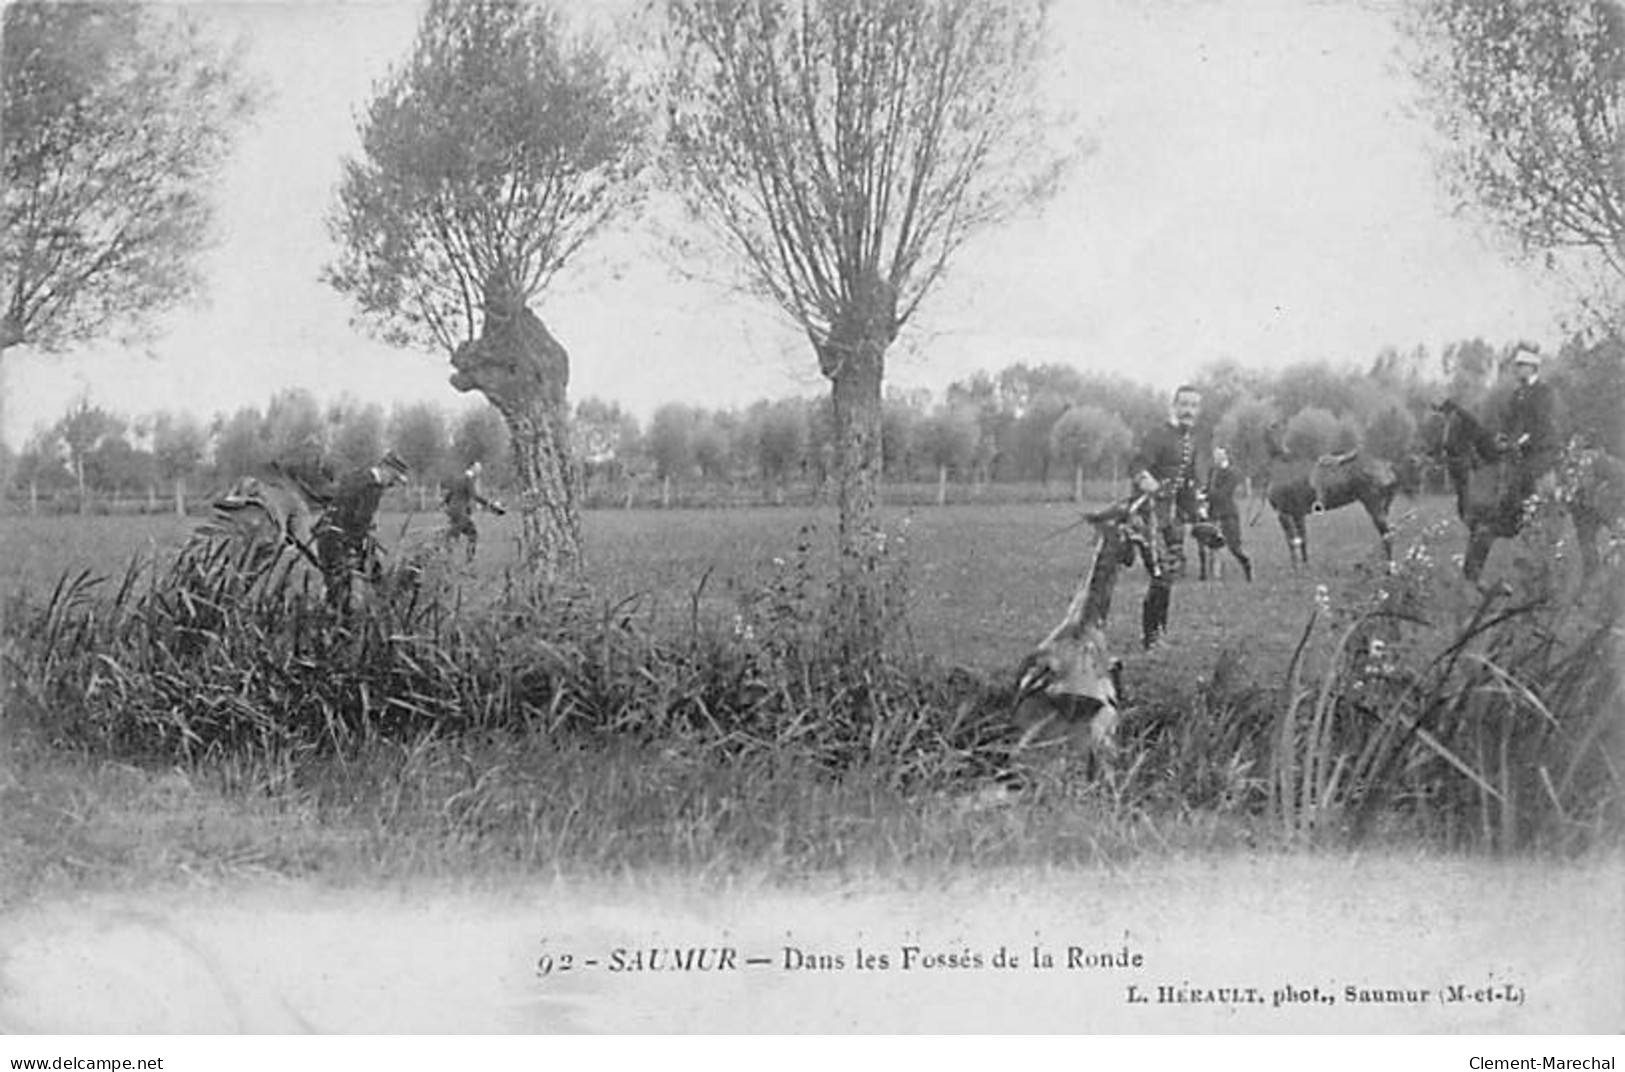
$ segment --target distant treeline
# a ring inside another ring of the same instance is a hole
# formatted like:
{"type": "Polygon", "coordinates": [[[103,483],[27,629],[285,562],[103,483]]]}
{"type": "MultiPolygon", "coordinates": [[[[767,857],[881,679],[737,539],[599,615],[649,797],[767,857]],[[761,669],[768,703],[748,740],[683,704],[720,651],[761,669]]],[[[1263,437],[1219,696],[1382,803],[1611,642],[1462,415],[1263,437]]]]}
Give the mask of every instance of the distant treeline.
{"type": "MultiPolygon", "coordinates": [[[[371,463],[391,448],[415,474],[409,504],[430,509],[442,480],[479,459],[488,485],[500,490],[511,481],[505,425],[490,407],[456,410],[423,402],[392,409],[350,398],[325,406],[308,390],[277,393],[264,408],[247,407],[206,420],[167,410],[131,418],[82,400],[5,461],[7,496],[27,510],[186,509],[188,495],[208,494],[273,463],[323,462],[338,471],[371,463]]],[[[883,445],[886,481],[902,499],[999,501],[1084,494],[1116,486],[1142,435],[1167,415],[1167,392],[1125,377],[1056,364],[1018,364],[953,383],[942,393],[890,390],[884,408],[883,445]]],[[[1204,390],[1203,432],[1252,480],[1267,472],[1263,429],[1278,422],[1288,450],[1306,455],[1358,448],[1397,463],[1417,463],[1435,427],[1432,405],[1449,396],[1495,422],[1512,385],[1505,366],[1508,349],[1475,339],[1450,344],[1440,352],[1386,348],[1366,365],[1305,362],[1270,371],[1227,360],[1210,364],[1192,381],[1204,390]]],[[[768,501],[816,501],[834,476],[830,402],[827,397],[766,400],[731,410],[667,403],[644,423],[616,403],[588,397],[574,407],[572,434],[584,501],[589,505],[720,505],[768,501]]],[[[1566,431],[1625,455],[1625,343],[1613,337],[1599,343],[1573,340],[1546,359],[1544,372],[1562,398],[1566,431]]]]}

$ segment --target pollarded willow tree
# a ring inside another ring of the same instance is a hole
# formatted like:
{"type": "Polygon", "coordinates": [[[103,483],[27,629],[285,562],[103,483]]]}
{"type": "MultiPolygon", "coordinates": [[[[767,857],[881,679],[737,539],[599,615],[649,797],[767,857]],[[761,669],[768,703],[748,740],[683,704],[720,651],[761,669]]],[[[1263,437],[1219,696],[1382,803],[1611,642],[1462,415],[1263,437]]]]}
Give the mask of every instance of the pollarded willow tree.
{"type": "Polygon", "coordinates": [[[567,353],[530,307],[569,260],[615,216],[635,203],[646,141],[646,119],[630,79],[597,43],[570,35],[555,11],[514,0],[433,0],[424,14],[410,59],[379,85],[361,123],[362,155],[346,162],[331,228],[343,251],[326,278],[356,303],[362,322],[393,344],[444,350],[451,356],[453,388],[483,393],[507,424],[523,522],[522,548],[527,566],[544,579],[573,570],[581,556],[579,513],[570,456],[567,353]]]}
{"type": "Polygon", "coordinates": [[[882,389],[886,352],[968,237],[1051,195],[1071,153],[1053,150],[1037,90],[1044,30],[1042,4],[963,0],[670,0],[668,6],[670,159],[689,208],[727,248],[751,289],[777,303],[806,334],[832,390],[838,486],[839,597],[848,614],[848,641],[862,651],[877,650],[880,613],[878,492],[881,473],[882,389]]]}
{"type": "Polygon", "coordinates": [[[3,73],[0,209],[0,350],[21,345],[49,352],[111,333],[141,334],[152,316],[188,298],[199,284],[195,257],[207,243],[213,214],[210,193],[234,139],[259,103],[257,90],[244,80],[232,53],[211,43],[188,15],[125,3],[61,3],[20,0],[4,6],[0,69],[3,73]]]}
{"type": "Polygon", "coordinates": [[[1577,250],[1597,267],[1598,311],[1625,331],[1625,79],[1625,5],[1607,0],[1415,0],[1404,21],[1412,66],[1444,142],[1440,171],[1450,190],[1465,203],[1473,203],[1528,253],[1548,255],[1577,250]]]}

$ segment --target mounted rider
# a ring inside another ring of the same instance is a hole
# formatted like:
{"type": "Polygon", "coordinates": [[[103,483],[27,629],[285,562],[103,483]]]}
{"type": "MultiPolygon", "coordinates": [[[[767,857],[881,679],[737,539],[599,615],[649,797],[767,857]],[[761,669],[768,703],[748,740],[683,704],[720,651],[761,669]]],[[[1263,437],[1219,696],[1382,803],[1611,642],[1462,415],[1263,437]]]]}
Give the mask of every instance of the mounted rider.
{"type": "Polygon", "coordinates": [[[1556,394],[1551,386],[1540,379],[1542,356],[1535,344],[1519,343],[1513,357],[1513,369],[1518,381],[1508,403],[1498,443],[1504,456],[1513,463],[1505,503],[1507,510],[1522,511],[1530,498],[1538,493],[1550,493],[1555,484],[1555,471],[1561,452],[1561,439],[1558,427],[1556,394]]]}
{"type": "Polygon", "coordinates": [[[1141,550],[1151,580],[1142,607],[1142,642],[1147,651],[1156,645],[1166,631],[1172,585],[1185,571],[1185,526],[1205,521],[1197,462],[1200,454],[1194,428],[1200,413],[1202,393],[1195,385],[1185,384],[1175,390],[1167,421],[1147,433],[1134,464],[1133,490],[1150,496],[1158,537],[1141,550]]]}

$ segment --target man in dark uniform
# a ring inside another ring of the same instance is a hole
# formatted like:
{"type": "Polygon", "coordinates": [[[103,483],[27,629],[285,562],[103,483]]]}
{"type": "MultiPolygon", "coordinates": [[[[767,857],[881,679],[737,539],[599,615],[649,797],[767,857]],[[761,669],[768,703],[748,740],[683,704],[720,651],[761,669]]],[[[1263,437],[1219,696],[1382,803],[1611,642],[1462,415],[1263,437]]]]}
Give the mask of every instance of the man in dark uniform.
{"type": "Polygon", "coordinates": [[[1522,513],[1528,499],[1550,483],[1559,458],[1560,438],[1557,426],[1556,402],[1554,390],[1540,379],[1541,354],[1529,344],[1520,344],[1512,365],[1518,382],[1508,405],[1502,433],[1503,448],[1513,461],[1512,476],[1507,492],[1506,509],[1522,513]]]}
{"type": "Polygon", "coordinates": [[[1174,394],[1168,421],[1147,434],[1135,463],[1133,483],[1136,494],[1150,495],[1158,536],[1142,552],[1151,581],[1142,608],[1142,641],[1147,651],[1157,644],[1166,630],[1172,584],[1184,572],[1186,525],[1201,519],[1194,426],[1200,413],[1201,393],[1195,386],[1181,385],[1174,394]]]}
{"type": "MultiPolygon", "coordinates": [[[[1241,565],[1247,581],[1252,581],[1252,570],[1250,558],[1243,550],[1239,508],[1235,497],[1240,478],[1230,464],[1228,453],[1223,447],[1213,450],[1213,464],[1209,471],[1206,487],[1206,506],[1208,519],[1217,524],[1224,543],[1241,565]]],[[[1216,549],[1209,549],[1205,544],[1200,547],[1200,579],[1207,580],[1210,557],[1215,578],[1219,575],[1219,561],[1216,549]]]]}
{"type": "Polygon", "coordinates": [[[467,559],[472,562],[477,551],[478,532],[472,517],[474,506],[479,505],[499,515],[506,512],[501,504],[486,497],[480,484],[482,465],[477,459],[461,474],[450,481],[443,497],[443,506],[448,518],[447,545],[459,539],[467,539],[467,559]]]}
{"type": "Polygon", "coordinates": [[[375,465],[356,469],[344,475],[332,488],[329,505],[317,527],[315,535],[318,560],[326,582],[329,601],[336,605],[347,605],[350,580],[355,573],[366,572],[372,561],[372,535],[376,514],[385,490],[407,479],[408,467],[391,450],[375,465]]]}

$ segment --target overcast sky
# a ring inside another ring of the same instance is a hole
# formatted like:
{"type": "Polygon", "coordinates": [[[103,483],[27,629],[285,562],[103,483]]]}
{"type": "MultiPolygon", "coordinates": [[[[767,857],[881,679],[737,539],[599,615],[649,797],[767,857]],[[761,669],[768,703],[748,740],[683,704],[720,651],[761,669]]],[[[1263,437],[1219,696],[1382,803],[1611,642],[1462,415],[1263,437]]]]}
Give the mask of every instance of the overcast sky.
{"type": "MultiPolygon", "coordinates": [[[[1047,208],[968,245],[892,351],[887,382],[939,392],[953,380],[1022,360],[1118,371],[1167,388],[1221,356],[1269,367],[1312,358],[1365,363],[1385,344],[1438,347],[1460,337],[1556,339],[1566,300],[1551,281],[1509,262],[1471,220],[1452,217],[1434,179],[1425,125],[1406,114],[1412,88],[1396,67],[1389,4],[1284,0],[1066,0],[1055,5],[1054,83],[1096,148],[1047,208]]],[[[223,176],[218,246],[204,260],[209,288],[200,305],[165,317],[161,336],[143,353],[102,346],[48,359],[14,349],[5,356],[5,431],[14,446],[80,398],[132,415],[163,408],[209,413],[264,403],[275,390],[302,385],[324,399],[468,401],[449,388],[447,355],[390,350],[350,327],[347,305],[318,279],[334,252],[324,228],[343,156],[356,146],[354,119],[374,80],[408,52],[419,7],[409,2],[290,2],[200,5],[207,23],[248,43],[247,61],[273,95],[223,176]]],[[[639,234],[612,235],[558,281],[535,308],[572,354],[571,396],[619,399],[642,418],[666,400],[722,407],[823,390],[808,345],[773,308],[675,275],[663,244],[639,234]]]]}

